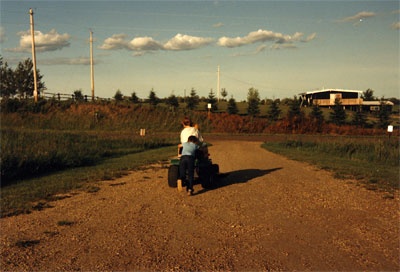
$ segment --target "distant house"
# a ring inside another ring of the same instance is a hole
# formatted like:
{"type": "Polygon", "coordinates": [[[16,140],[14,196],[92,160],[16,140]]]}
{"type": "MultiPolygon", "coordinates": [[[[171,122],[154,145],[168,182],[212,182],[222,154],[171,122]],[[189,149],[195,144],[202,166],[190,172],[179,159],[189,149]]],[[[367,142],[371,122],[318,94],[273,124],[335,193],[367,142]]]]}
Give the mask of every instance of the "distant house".
{"type": "Polygon", "coordinates": [[[321,107],[330,107],[335,105],[335,100],[339,99],[344,108],[354,110],[361,106],[363,110],[372,111],[378,111],[382,103],[391,107],[394,105],[391,101],[365,101],[360,97],[363,91],[355,90],[333,89],[323,89],[319,90],[306,92],[300,94],[301,104],[303,106],[308,106],[317,105],[321,107]]]}
{"type": "Polygon", "coordinates": [[[362,105],[362,109],[366,111],[379,111],[382,104],[388,106],[391,111],[393,109],[394,103],[390,101],[363,101],[362,105]]]}

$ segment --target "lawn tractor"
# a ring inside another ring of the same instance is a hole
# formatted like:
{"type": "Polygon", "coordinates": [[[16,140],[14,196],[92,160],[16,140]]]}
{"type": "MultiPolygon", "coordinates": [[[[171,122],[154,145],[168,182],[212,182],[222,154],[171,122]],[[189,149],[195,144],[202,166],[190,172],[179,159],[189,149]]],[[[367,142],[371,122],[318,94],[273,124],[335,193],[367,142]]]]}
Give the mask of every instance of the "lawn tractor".
{"type": "MultiPolygon", "coordinates": [[[[218,180],[219,168],[218,164],[213,164],[211,159],[209,157],[208,148],[206,143],[203,143],[203,145],[200,149],[200,153],[196,155],[195,162],[194,184],[201,184],[203,188],[207,189],[211,188],[217,184],[218,180]]],[[[177,181],[180,175],[179,170],[180,159],[181,155],[182,149],[181,145],[178,145],[178,157],[171,159],[170,164],[168,171],[168,184],[170,187],[177,188],[177,181]]],[[[184,187],[187,179],[187,173],[186,175],[186,179],[182,181],[184,187]]]]}

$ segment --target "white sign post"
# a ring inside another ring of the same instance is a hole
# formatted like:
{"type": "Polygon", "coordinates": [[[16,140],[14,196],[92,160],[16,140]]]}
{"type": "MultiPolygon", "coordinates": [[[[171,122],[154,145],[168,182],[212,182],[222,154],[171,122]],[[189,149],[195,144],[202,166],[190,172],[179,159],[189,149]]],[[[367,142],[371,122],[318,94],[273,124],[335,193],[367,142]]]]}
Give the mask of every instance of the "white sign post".
{"type": "Polygon", "coordinates": [[[212,107],[212,104],[210,103],[209,102],[207,106],[208,110],[208,118],[210,118],[210,111],[212,107]]]}
{"type": "Polygon", "coordinates": [[[145,136],[145,129],[140,129],[140,136],[143,136],[141,137],[145,136]]]}
{"type": "Polygon", "coordinates": [[[393,126],[391,125],[389,125],[387,129],[387,131],[389,134],[389,140],[393,131],[393,126]]]}

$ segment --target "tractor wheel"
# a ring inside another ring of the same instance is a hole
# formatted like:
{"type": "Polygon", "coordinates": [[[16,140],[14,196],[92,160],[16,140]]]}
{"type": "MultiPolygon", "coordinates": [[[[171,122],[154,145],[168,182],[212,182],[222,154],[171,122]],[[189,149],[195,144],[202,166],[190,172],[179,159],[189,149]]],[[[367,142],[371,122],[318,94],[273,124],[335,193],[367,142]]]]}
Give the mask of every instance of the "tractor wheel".
{"type": "Polygon", "coordinates": [[[199,176],[201,184],[204,189],[211,188],[212,184],[212,174],[209,168],[207,167],[205,167],[200,169],[200,174],[199,176]]]}
{"type": "Polygon", "coordinates": [[[169,169],[168,170],[168,185],[171,187],[176,188],[177,186],[177,181],[179,174],[179,167],[176,165],[170,165],[169,169]]]}
{"type": "Polygon", "coordinates": [[[212,167],[212,172],[214,175],[218,175],[219,173],[219,165],[217,164],[213,164],[212,167]]]}

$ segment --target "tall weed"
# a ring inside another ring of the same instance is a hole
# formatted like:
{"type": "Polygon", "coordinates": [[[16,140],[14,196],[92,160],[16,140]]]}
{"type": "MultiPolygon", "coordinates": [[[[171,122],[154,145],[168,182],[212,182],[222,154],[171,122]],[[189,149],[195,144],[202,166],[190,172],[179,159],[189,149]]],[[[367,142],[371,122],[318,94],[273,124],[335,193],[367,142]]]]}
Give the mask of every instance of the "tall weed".
{"type": "Polygon", "coordinates": [[[104,158],[112,156],[118,156],[164,146],[174,144],[177,140],[160,137],[155,137],[149,136],[142,138],[138,136],[130,134],[108,133],[93,133],[53,131],[27,130],[21,129],[1,129],[1,157],[0,161],[1,173],[1,186],[6,185],[14,180],[40,174],[71,167],[75,167],[89,165],[93,164],[104,158]]]}
{"type": "Polygon", "coordinates": [[[373,142],[361,142],[356,139],[349,139],[345,140],[339,137],[337,141],[333,140],[330,142],[321,142],[299,141],[286,141],[279,143],[282,147],[289,148],[294,148],[300,150],[308,150],[320,153],[357,160],[364,161],[386,164],[392,166],[398,165],[399,161],[399,142],[395,140],[384,139],[380,139],[373,142]]]}

